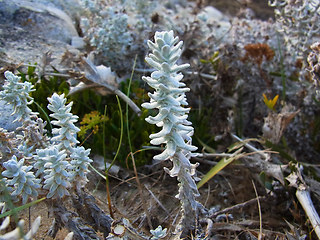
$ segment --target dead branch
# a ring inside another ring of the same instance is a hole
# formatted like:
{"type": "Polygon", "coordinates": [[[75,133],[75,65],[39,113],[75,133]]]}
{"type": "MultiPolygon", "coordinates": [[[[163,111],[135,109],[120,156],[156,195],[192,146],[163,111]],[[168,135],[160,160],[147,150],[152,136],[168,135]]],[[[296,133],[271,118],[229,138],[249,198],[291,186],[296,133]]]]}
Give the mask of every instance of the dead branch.
{"type": "Polygon", "coordinates": [[[297,164],[296,167],[296,171],[291,173],[286,179],[290,182],[289,186],[295,187],[297,189],[296,192],[296,196],[298,200],[303,208],[312,225],[315,232],[319,240],[320,238],[320,219],[318,214],[311,199],[310,192],[308,187],[304,180],[303,176],[302,175],[302,170],[303,168],[297,164]]]}
{"type": "Polygon", "coordinates": [[[56,235],[59,229],[63,227],[67,228],[68,230],[69,231],[74,233],[74,239],[77,240],[100,240],[95,231],[89,226],[75,213],[70,211],[59,202],[59,206],[57,201],[54,200],[47,203],[50,208],[53,212],[54,217],[55,219],[53,223],[48,232],[48,235],[54,238],[55,238],[56,235]]]}
{"type": "Polygon", "coordinates": [[[219,211],[215,212],[208,217],[212,218],[216,218],[218,215],[226,213],[240,209],[251,205],[256,203],[258,198],[259,201],[263,201],[267,199],[268,198],[264,196],[260,196],[255,198],[254,198],[242,203],[237,204],[233,206],[229,207],[219,211]]]}
{"type": "Polygon", "coordinates": [[[80,189],[77,189],[77,195],[73,195],[72,198],[73,203],[79,215],[89,221],[90,221],[89,224],[94,227],[94,229],[98,230],[104,234],[104,237],[107,237],[111,231],[111,226],[113,219],[102,210],[96,203],[96,202],[95,198],[91,195],[80,189]]]}

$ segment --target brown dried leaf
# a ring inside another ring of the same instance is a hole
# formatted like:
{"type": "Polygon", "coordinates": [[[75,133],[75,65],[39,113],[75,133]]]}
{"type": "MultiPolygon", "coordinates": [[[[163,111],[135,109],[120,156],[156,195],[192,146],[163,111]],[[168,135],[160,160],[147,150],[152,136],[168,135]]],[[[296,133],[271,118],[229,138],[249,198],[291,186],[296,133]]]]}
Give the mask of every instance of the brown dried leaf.
{"type": "Polygon", "coordinates": [[[290,112],[289,110],[290,106],[285,106],[281,111],[279,114],[272,112],[270,112],[268,116],[263,120],[265,120],[264,125],[262,130],[263,132],[263,136],[267,139],[271,141],[272,143],[277,144],[280,140],[284,132],[284,131],[294,117],[298,114],[300,110],[294,112],[290,112]]]}

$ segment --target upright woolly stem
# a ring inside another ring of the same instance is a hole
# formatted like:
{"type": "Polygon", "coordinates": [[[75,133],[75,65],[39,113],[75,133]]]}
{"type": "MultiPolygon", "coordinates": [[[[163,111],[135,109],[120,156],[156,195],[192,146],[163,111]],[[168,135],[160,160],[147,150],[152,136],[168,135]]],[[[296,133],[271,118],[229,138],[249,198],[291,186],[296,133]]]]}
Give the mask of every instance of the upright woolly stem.
{"type": "Polygon", "coordinates": [[[176,63],[180,56],[182,51],[181,49],[183,42],[173,35],[173,31],[167,32],[155,32],[154,42],[148,40],[148,45],[152,52],[145,59],[147,63],[156,69],[150,76],[141,78],[148,83],[148,85],[155,89],[155,93],[148,93],[151,102],[142,104],[142,107],[149,109],[158,109],[158,115],[146,117],[146,121],[159,127],[163,129],[157,133],[150,135],[151,140],[151,144],[156,145],[165,144],[165,149],[161,154],[154,156],[154,159],[162,161],[169,159],[173,162],[173,168],[170,170],[165,167],[165,171],[172,177],[177,177],[179,184],[179,193],[176,197],[180,199],[182,208],[182,217],[180,223],[176,229],[179,232],[183,231],[185,235],[195,228],[196,221],[199,204],[195,199],[199,194],[195,182],[195,170],[198,164],[191,164],[189,159],[196,154],[190,153],[198,148],[190,143],[194,130],[190,123],[187,119],[190,108],[184,107],[188,105],[185,93],[191,90],[182,82],[183,75],[179,72],[190,65],[188,64],[176,65],[176,63]]]}

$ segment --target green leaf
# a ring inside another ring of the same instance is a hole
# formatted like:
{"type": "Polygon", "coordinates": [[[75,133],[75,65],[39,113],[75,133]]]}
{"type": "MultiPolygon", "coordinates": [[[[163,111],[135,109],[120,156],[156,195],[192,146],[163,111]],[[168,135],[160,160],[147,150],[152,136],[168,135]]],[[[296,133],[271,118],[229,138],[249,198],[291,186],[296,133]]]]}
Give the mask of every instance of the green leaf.
{"type": "Polygon", "coordinates": [[[247,153],[242,153],[240,152],[244,149],[242,148],[241,148],[234,153],[233,153],[231,157],[222,159],[205,175],[197,185],[198,189],[206,183],[218,173],[227,166],[235,160],[236,160],[244,156],[247,153]]]}
{"type": "Polygon", "coordinates": [[[204,150],[206,150],[210,153],[215,153],[216,151],[212,148],[206,144],[196,136],[195,136],[199,143],[203,146],[204,150]]]}
{"type": "Polygon", "coordinates": [[[18,212],[28,208],[46,199],[46,197],[44,197],[42,198],[37,200],[26,204],[19,207],[17,207],[11,210],[4,213],[0,214],[0,218],[6,217],[7,216],[12,215],[18,212]]]}

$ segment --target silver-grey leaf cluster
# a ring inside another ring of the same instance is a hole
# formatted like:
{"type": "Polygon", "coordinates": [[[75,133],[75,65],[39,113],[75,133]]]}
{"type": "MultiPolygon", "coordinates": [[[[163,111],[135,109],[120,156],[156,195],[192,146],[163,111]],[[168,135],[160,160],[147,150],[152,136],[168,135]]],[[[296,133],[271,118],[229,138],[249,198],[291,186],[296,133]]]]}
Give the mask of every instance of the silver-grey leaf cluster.
{"type": "Polygon", "coordinates": [[[154,236],[152,236],[151,240],[155,240],[163,238],[167,235],[167,228],[164,228],[164,230],[160,224],[156,229],[152,230],[150,230],[150,233],[154,236]]]}
{"type": "Polygon", "coordinates": [[[95,47],[94,53],[102,58],[113,71],[118,70],[125,70],[127,66],[126,63],[128,58],[132,53],[132,49],[135,45],[134,40],[128,26],[128,15],[123,10],[121,4],[115,4],[111,6],[103,1],[95,1],[81,0],[80,2],[85,8],[90,10],[87,14],[87,16],[82,16],[80,22],[80,26],[84,34],[84,38],[91,46],[95,47]]]}
{"type": "Polygon", "coordinates": [[[46,155],[42,158],[45,160],[44,171],[44,179],[45,179],[43,188],[49,190],[49,193],[47,194],[47,198],[61,198],[65,196],[70,194],[68,190],[71,186],[69,179],[71,179],[71,174],[68,170],[70,167],[70,163],[66,159],[67,155],[65,150],[59,150],[56,145],[52,145],[44,150],[46,155]]]}
{"type": "Polygon", "coordinates": [[[0,91],[0,99],[5,101],[13,105],[14,109],[12,115],[16,114],[16,121],[24,121],[30,118],[30,114],[32,114],[32,110],[27,106],[33,103],[33,98],[29,94],[33,91],[35,91],[32,84],[28,82],[21,82],[19,77],[15,75],[10,71],[6,71],[5,74],[6,79],[6,83],[3,87],[3,91],[0,91]]]}
{"type": "Polygon", "coordinates": [[[22,203],[25,204],[30,197],[36,198],[38,195],[38,189],[42,186],[38,183],[40,183],[40,179],[35,178],[34,173],[30,170],[34,167],[24,165],[24,158],[17,160],[16,156],[13,156],[11,159],[3,163],[3,167],[6,169],[2,173],[3,176],[7,178],[6,181],[7,185],[12,187],[13,192],[11,193],[13,197],[22,196],[22,203]]]}
{"type": "Polygon", "coordinates": [[[40,188],[47,190],[47,198],[53,198],[60,199],[69,194],[72,186],[72,183],[78,187],[82,187],[87,182],[88,164],[92,161],[89,157],[90,149],[85,150],[83,147],[76,147],[78,142],[76,135],[79,129],[75,124],[79,118],[71,113],[72,102],[67,104],[67,100],[63,94],[59,95],[55,93],[48,100],[49,102],[48,109],[54,112],[50,115],[53,119],[52,124],[56,126],[52,132],[54,136],[50,138],[46,135],[45,122],[35,115],[28,106],[33,100],[29,95],[33,88],[33,84],[26,82],[21,84],[21,79],[17,76],[10,72],[6,72],[6,76],[4,89],[0,94],[2,99],[13,104],[22,124],[23,125],[16,130],[20,132],[10,132],[0,129],[0,149],[1,151],[0,158],[4,160],[3,167],[6,170],[1,173],[4,180],[0,192],[0,199],[5,198],[10,193],[13,200],[18,200],[21,196],[23,204],[27,202],[30,197],[37,197],[40,188]],[[35,169],[35,174],[31,169],[35,169]]]}
{"type": "MultiPolygon", "coordinates": [[[[22,219],[17,223],[17,227],[13,230],[9,231],[9,230],[5,233],[4,234],[0,233],[0,239],[3,240],[30,240],[34,239],[34,236],[37,232],[40,226],[41,221],[41,217],[39,216],[32,222],[31,227],[31,228],[25,235],[23,232],[24,226],[26,221],[22,219]]],[[[8,215],[3,221],[0,226],[0,230],[7,230],[10,224],[10,218],[8,215]]]]}
{"type": "Polygon", "coordinates": [[[54,113],[49,116],[57,120],[50,121],[52,124],[60,128],[53,128],[52,132],[54,136],[51,140],[55,142],[59,143],[59,146],[65,149],[72,151],[72,148],[79,142],[76,138],[76,133],[81,130],[73,124],[78,121],[78,116],[72,114],[71,109],[73,101],[66,105],[67,100],[64,96],[64,94],[59,95],[55,93],[48,99],[49,103],[48,109],[54,113]]]}
{"type": "Polygon", "coordinates": [[[83,146],[74,148],[72,153],[70,157],[71,157],[71,168],[72,176],[73,180],[80,183],[84,182],[84,183],[88,181],[86,175],[88,172],[88,165],[93,161],[89,158],[90,150],[92,149],[85,149],[83,146]]]}
{"type": "Polygon", "coordinates": [[[151,102],[142,104],[143,107],[149,109],[157,109],[159,113],[155,116],[149,116],[146,121],[163,129],[157,133],[150,135],[151,140],[151,144],[156,145],[165,144],[165,149],[161,154],[154,156],[154,160],[165,160],[170,159],[173,163],[173,169],[164,169],[173,177],[177,176],[179,183],[179,194],[176,196],[181,200],[183,215],[181,224],[187,231],[194,227],[194,223],[197,213],[198,203],[195,199],[199,194],[195,182],[195,169],[198,164],[191,164],[189,160],[192,155],[191,151],[194,151],[198,148],[192,145],[191,140],[194,130],[191,122],[187,120],[190,109],[184,106],[188,105],[185,93],[191,90],[181,81],[183,76],[180,71],[188,67],[189,64],[178,65],[177,62],[181,55],[183,42],[179,41],[178,37],[174,37],[173,31],[166,32],[156,32],[154,38],[154,42],[148,40],[148,45],[152,52],[146,58],[147,63],[156,69],[149,77],[143,77],[143,80],[147,82],[149,86],[155,89],[155,93],[148,93],[151,102]]]}

